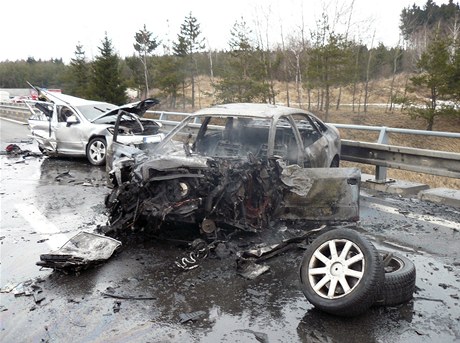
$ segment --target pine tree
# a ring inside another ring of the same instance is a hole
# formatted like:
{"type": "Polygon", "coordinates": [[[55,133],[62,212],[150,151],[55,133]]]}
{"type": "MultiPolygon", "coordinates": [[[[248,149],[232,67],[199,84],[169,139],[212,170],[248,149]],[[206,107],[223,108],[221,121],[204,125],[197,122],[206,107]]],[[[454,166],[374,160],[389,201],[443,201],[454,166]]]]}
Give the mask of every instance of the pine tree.
{"type": "Polygon", "coordinates": [[[126,88],[121,78],[121,72],[119,66],[119,57],[114,51],[111,40],[108,38],[107,33],[102,41],[102,46],[98,48],[101,55],[96,57],[93,63],[93,72],[91,80],[91,98],[108,102],[120,105],[126,102],[126,88]]]}
{"type": "MultiPolygon", "coordinates": [[[[173,43],[173,50],[175,55],[182,58],[184,63],[184,69],[189,73],[192,90],[192,108],[195,108],[195,79],[197,72],[195,54],[205,49],[204,38],[199,37],[201,36],[200,25],[195,17],[193,17],[191,11],[189,16],[185,18],[184,23],[181,24],[180,31],[177,38],[177,42],[173,43]]],[[[182,81],[183,89],[185,88],[185,80],[182,81]]],[[[183,94],[184,98],[185,94],[183,94]]]]}
{"type": "Polygon", "coordinates": [[[166,55],[158,60],[158,71],[155,76],[157,81],[158,88],[162,90],[162,95],[166,97],[168,101],[171,108],[175,108],[182,81],[184,77],[180,64],[177,56],[170,56],[166,55]]]}
{"type": "Polygon", "coordinates": [[[89,89],[89,66],[86,61],[85,52],[82,45],[78,44],[74,53],[75,57],[71,59],[70,65],[66,77],[68,81],[66,93],[71,94],[75,96],[84,98],[88,97],[89,89]]]}
{"type": "Polygon", "coordinates": [[[429,99],[425,108],[412,108],[409,113],[412,117],[420,117],[426,120],[427,124],[427,130],[432,130],[435,117],[445,114],[450,113],[450,111],[441,111],[438,107],[440,98],[445,98],[449,96],[451,92],[448,81],[452,71],[452,66],[449,51],[450,43],[448,39],[436,35],[420,58],[417,64],[419,71],[418,75],[411,78],[412,84],[420,89],[426,88],[429,99]]]}
{"type": "Polygon", "coordinates": [[[332,87],[346,84],[346,80],[351,78],[353,62],[351,44],[344,35],[338,34],[331,29],[327,15],[323,13],[322,19],[318,24],[318,30],[312,33],[312,47],[309,51],[309,62],[304,80],[305,87],[316,87],[320,89],[317,100],[317,107],[320,112],[324,110],[325,114],[324,120],[328,121],[328,117],[332,95],[332,87]]]}
{"type": "MultiPolygon", "coordinates": [[[[451,58],[452,62],[451,66],[451,70],[449,73],[447,80],[447,86],[452,100],[457,104],[457,108],[460,108],[458,105],[460,104],[460,42],[455,41],[452,47],[451,52],[451,58]]],[[[458,112],[457,115],[460,115],[458,112]]]]}
{"type": "Polygon", "coordinates": [[[265,74],[263,62],[257,56],[258,49],[253,44],[251,38],[252,32],[242,17],[241,20],[236,22],[231,31],[231,38],[229,42],[230,52],[230,57],[228,63],[224,68],[221,80],[214,84],[217,100],[223,103],[240,102],[250,102],[254,101],[261,102],[265,102],[269,94],[269,85],[264,81],[265,74]]]}
{"type": "Polygon", "coordinates": [[[145,23],[143,29],[135,33],[135,40],[137,42],[133,44],[134,48],[138,53],[141,61],[143,65],[144,72],[145,90],[145,98],[149,97],[149,87],[148,56],[159,46],[160,42],[158,42],[156,38],[152,38],[152,33],[147,30],[145,23]]]}

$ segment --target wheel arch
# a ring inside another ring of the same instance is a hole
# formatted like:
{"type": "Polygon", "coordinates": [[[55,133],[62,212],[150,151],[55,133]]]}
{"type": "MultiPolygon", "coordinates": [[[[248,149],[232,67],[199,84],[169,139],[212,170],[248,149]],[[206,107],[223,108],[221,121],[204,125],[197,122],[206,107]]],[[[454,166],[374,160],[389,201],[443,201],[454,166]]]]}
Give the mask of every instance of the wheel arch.
{"type": "Polygon", "coordinates": [[[85,152],[86,152],[90,141],[95,138],[102,138],[106,140],[107,143],[107,139],[106,137],[103,133],[97,132],[98,133],[93,133],[90,135],[85,143],[85,152]]]}
{"type": "Polygon", "coordinates": [[[341,159],[340,158],[339,154],[335,154],[335,155],[332,159],[330,165],[330,167],[334,168],[339,167],[341,159]]]}

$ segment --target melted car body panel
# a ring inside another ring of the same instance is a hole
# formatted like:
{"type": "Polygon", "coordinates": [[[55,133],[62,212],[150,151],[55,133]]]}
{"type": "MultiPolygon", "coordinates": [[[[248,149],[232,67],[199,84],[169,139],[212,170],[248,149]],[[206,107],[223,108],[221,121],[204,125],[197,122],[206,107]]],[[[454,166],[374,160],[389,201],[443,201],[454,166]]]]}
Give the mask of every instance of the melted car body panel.
{"type": "Polygon", "coordinates": [[[356,221],[359,217],[359,194],[360,170],[356,168],[301,168],[295,165],[284,167],[281,176],[281,181],[286,184],[288,188],[283,197],[284,202],[278,213],[279,218],[296,220],[294,219],[299,219],[329,221],[356,221]]]}

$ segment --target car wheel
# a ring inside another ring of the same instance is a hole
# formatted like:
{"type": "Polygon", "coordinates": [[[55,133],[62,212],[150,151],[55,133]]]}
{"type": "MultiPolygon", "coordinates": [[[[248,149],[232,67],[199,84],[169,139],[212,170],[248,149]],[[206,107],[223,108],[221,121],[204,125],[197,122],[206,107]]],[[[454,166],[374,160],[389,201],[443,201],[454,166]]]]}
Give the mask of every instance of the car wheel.
{"type": "Polygon", "coordinates": [[[376,303],[377,305],[390,306],[400,304],[409,301],[413,296],[415,290],[416,270],[414,263],[406,257],[396,253],[391,253],[387,251],[379,251],[380,255],[383,260],[385,275],[384,285],[381,291],[380,299],[376,303]]]}
{"type": "Polygon", "coordinates": [[[92,139],[91,139],[87,146],[86,153],[87,158],[92,165],[94,165],[99,166],[104,164],[106,160],[106,154],[107,146],[105,138],[97,137],[92,139]]]}
{"type": "Polygon", "coordinates": [[[376,248],[367,239],[350,229],[335,229],[321,235],[309,245],[302,260],[300,268],[300,277],[302,290],[307,299],[317,308],[331,314],[350,317],[361,314],[374,304],[379,294],[383,284],[384,276],[382,261],[376,248]]]}

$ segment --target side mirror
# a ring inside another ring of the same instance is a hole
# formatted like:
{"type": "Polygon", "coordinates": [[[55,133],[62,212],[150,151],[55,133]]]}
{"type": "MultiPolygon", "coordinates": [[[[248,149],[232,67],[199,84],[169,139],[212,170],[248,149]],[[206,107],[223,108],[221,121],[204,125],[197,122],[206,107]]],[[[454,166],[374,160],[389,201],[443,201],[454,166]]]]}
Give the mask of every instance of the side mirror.
{"type": "Polygon", "coordinates": [[[79,123],[79,122],[78,118],[74,115],[69,116],[66,120],[67,126],[68,128],[70,125],[79,123]]]}

